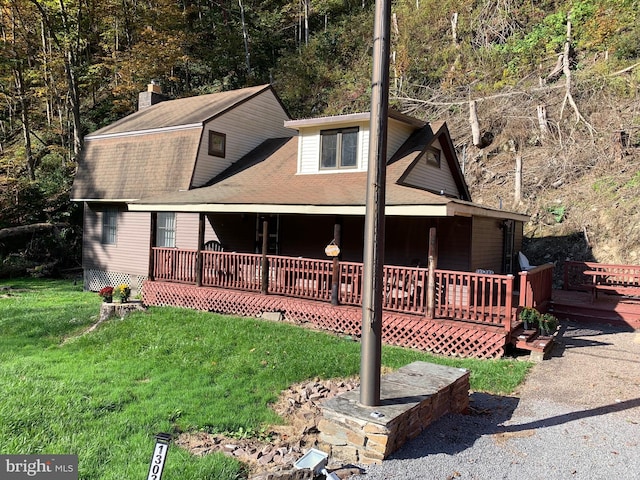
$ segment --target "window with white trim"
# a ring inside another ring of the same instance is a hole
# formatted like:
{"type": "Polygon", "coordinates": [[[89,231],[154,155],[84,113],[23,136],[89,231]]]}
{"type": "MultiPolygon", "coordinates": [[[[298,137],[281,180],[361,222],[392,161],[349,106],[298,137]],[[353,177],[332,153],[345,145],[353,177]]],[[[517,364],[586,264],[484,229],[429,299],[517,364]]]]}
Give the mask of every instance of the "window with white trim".
{"type": "Polygon", "coordinates": [[[176,229],[176,216],[175,212],[160,212],[157,214],[156,235],[156,246],[161,247],[175,247],[176,229]]]}
{"type": "Polygon", "coordinates": [[[349,128],[326,130],[321,131],[321,141],[320,168],[325,169],[348,168],[357,168],[358,127],[353,127],[349,128]]]}
{"type": "Polygon", "coordinates": [[[117,240],[117,228],[118,210],[115,208],[106,208],[102,213],[102,224],[101,243],[108,245],[115,245],[117,240]]]}

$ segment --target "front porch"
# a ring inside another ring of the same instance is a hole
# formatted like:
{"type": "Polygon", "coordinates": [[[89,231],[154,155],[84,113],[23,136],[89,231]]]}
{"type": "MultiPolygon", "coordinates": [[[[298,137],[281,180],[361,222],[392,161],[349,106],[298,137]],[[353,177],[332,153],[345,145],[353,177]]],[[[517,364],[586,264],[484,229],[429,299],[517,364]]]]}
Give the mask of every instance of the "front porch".
{"type": "MultiPolygon", "coordinates": [[[[169,305],[243,316],[276,316],[295,323],[311,323],[320,328],[356,337],[360,337],[363,265],[359,263],[253,254],[154,247],[152,253],[150,275],[143,288],[144,303],[148,305],[169,305]]],[[[551,297],[552,265],[545,265],[528,272],[521,272],[520,276],[451,271],[413,267],[385,266],[383,274],[384,293],[383,304],[383,341],[388,344],[415,348],[441,354],[485,358],[500,357],[520,326],[517,316],[518,307],[527,305],[546,310],[551,297]]]]}

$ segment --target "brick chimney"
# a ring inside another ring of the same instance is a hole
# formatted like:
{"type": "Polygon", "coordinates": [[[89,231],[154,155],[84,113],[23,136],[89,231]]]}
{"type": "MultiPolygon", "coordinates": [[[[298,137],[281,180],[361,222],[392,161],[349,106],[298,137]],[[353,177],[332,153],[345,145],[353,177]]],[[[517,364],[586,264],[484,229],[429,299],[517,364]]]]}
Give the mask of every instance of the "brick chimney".
{"type": "Polygon", "coordinates": [[[138,105],[138,111],[158,103],[162,101],[167,100],[166,96],[162,94],[162,90],[158,80],[152,80],[147,86],[147,91],[139,92],[138,105]]]}

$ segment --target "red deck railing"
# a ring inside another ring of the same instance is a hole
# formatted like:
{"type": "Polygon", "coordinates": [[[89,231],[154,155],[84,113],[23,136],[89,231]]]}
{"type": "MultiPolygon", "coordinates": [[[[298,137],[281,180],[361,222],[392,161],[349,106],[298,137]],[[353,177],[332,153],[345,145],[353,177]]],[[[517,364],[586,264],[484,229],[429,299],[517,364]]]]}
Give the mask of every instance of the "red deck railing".
{"type": "Polygon", "coordinates": [[[563,279],[563,290],[588,290],[589,285],[593,284],[593,278],[584,272],[599,272],[602,282],[625,286],[639,286],[640,266],[613,264],[604,264],[593,262],[566,261],[564,264],[563,279]]]}
{"type": "Polygon", "coordinates": [[[519,306],[533,307],[542,312],[546,312],[550,306],[552,298],[553,264],[545,264],[528,271],[523,271],[519,273],[520,277],[520,293],[519,306]]]}
{"type": "MultiPolygon", "coordinates": [[[[508,330],[514,317],[514,277],[510,275],[478,274],[480,273],[435,270],[435,317],[440,318],[452,318],[496,326],[503,326],[508,330]]],[[[258,254],[185,250],[155,247],[153,251],[153,266],[152,279],[160,281],[175,282],[258,292],[262,291],[262,256],[258,254]],[[198,263],[202,269],[198,273],[198,263]]],[[[267,293],[330,302],[333,280],[333,260],[320,260],[269,255],[267,259],[267,293]]],[[[406,313],[427,315],[427,299],[428,269],[415,267],[385,266],[383,272],[383,309],[406,313]]],[[[338,300],[341,305],[362,305],[362,289],[363,267],[362,263],[340,262],[338,272],[338,300]]],[[[521,306],[535,306],[551,295],[551,266],[542,266],[521,276],[521,306]]]]}
{"type": "Polygon", "coordinates": [[[436,270],[436,317],[454,318],[487,324],[498,325],[504,325],[508,330],[511,326],[513,301],[514,279],[513,275],[500,275],[465,272],[436,270]]]}

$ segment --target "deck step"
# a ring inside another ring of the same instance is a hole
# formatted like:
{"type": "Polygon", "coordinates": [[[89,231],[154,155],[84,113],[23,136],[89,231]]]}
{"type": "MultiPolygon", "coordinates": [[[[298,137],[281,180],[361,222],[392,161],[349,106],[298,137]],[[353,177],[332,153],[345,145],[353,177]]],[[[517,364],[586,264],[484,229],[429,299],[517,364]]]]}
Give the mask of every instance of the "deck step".
{"type": "Polygon", "coordinates": [[[524,330],[523,326],[519,326],[513,333],[511,342],[516,349],[522,350],[530,352],[530,357],[532,361],[540,361],[544,359],[546,355],[552,349],[556,333],[552,336],[540,336],[539,331],[535,329],[524,330]]]}

